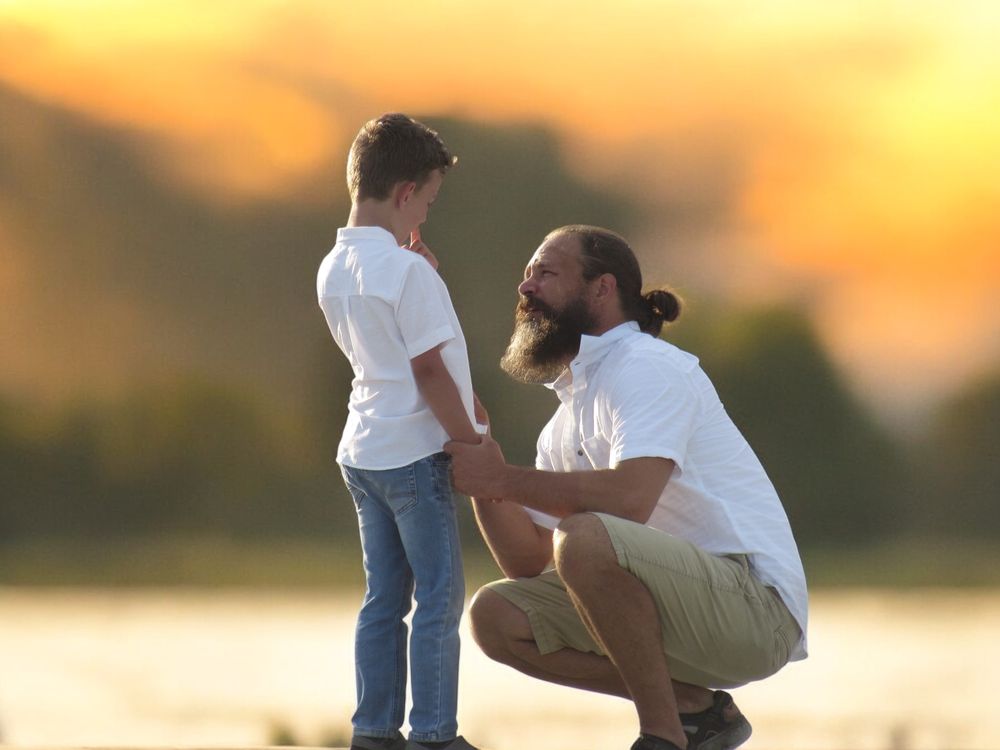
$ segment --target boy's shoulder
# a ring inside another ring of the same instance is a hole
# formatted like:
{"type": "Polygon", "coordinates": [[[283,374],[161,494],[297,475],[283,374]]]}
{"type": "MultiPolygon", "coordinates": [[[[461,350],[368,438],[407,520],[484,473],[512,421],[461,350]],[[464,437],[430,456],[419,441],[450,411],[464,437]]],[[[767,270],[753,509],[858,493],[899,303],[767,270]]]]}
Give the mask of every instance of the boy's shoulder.
{"type": "Polygon", "coordinates": [[[321,295],[360,295],[394,299],[399,295],[406,280],[426,267],[428,277],[437,275],[424,258],[397,245],[388,232],[378,229],[375,233],[353,232],[346,236],[339,232],[336,243],[321,265],[320,272],[321,295]]]}
{"type": "Polygon", "coordinates": [[[375,226],[354,226],[350,227],[342,227],[337,230],[335,249],[357,249],[390,250],[398,247],[392,234],[383,228],[375,226]]]}
{"type": "Polygon", "coordinates": [[[397,266],[406,267],[412,264],[417,260],[423,260],[418,254],[407,251],[398,244],[393,236],[386,230],[379,227],[365,227],[346,227],[338,230],[336,243],[333,248],[332,254],[356,254],[360,259],[373,258],[385,259],[397,266]]]}
{"type": "Polygon", "coordinates": [[[330,257],[337,266],[395,277],[407,276],[411,269],[422,264],[433,270],[421,256],[391,243],[365,243],[360,245],[349,242],[338,241],[330,253],[330,257]]]}

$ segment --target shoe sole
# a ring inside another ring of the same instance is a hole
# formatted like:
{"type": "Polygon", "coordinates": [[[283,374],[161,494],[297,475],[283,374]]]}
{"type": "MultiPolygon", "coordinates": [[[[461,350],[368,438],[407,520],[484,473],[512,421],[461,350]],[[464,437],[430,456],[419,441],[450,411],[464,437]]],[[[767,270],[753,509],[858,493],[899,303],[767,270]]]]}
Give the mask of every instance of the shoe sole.
{"type": "Polygon", "coordinates": [[[745,717],[741,717],[729,728],[723,733],[710,738],[704,741],[697,746],[697,750],[733,750],[743,744],[752,735],[752,727],[745,717]]]}

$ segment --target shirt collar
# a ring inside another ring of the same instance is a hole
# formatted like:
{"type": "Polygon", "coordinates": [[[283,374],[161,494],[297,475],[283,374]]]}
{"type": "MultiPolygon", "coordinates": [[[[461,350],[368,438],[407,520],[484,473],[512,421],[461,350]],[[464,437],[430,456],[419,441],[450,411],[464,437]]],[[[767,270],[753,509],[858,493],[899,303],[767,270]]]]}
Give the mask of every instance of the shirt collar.
{"type": "Polygon", "coordinates": [[[572,361],[571,366],[586,366],[604,357],[610,347],[626,336],[631,332],[639,332],[640,328],[636,321],[626,321],[598,336],[582,335],[578,354],[572,361]]]}
{"type": "Polygon", "coordinates": [[[337,236],[337,242],[347,241],[368,240],[390,241],[393,245],[397,244],[394,236],[387,230],[381,227],[375,226],[359,226],[355,227],[342,227],[338,229],[337,236]]]}
{"type": "Polygon", "coordinates": [[[573,383],[582,388],[585,384],[584,370],[590,365],[603,359],[613,345],[627,336],[640,331],[637,321],[626,321],[598,336],[582,335],[579,351],[570,364],[553,382],[545,385],[555,391],[562,399],[562,395],[573,383]]]}

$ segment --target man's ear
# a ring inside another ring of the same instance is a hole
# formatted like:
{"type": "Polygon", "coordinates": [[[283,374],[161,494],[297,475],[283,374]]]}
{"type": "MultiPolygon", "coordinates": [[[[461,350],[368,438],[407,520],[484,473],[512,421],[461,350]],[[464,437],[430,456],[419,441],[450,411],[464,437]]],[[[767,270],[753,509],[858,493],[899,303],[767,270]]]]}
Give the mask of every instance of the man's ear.
{"type": "Polygon", "coordinates": [[[596,294],[598,298],[612,297],[613,299],[617,294],[617,279],[612,273],[604,273],[597,278],[596,294]]]}
{"type": "Polygon", "coordinates": [[[392,195],[394,205],[397,209],[403,207],[412,197],[416,190],[416,182],[412,181],[398,182],[393,189],[392,195]]]}

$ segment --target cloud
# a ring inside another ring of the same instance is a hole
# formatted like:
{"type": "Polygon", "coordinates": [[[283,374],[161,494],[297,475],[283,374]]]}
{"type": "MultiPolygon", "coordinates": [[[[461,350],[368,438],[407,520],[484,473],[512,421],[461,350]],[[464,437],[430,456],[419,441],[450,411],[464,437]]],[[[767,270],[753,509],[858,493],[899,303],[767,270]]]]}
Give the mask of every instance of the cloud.
{"type": "Polygon", "coordinates": [[[232,3],[205,4],[189,2],[151,4],[134,2],[72,4],[43,2],[14,4],[0,13],[0,34],[5,42],[0,58],[0,79],[44,102],[75,110],[103,124],[136,128],[162,140],[162,169],[189,183],[253,196],[284,190],[307,177],[341,145],[345,135],[328,109],[295,88],[259,75],[250,63],[259,53],[255,41],[265,3],[239,5],[232,3]]]}
{"type": "Polygon", "coordinates": [[[688,282],[726,294],[807,297],[839,358],[863,382],[891,386],[901,363],[937,372],[932,383],[915,384],[911,403],[951,386],[994,353],[1000,313],[980,303],[1000,286],[996,255],[1000,226],[994,216],[1000,197],[991,165],[1000,162],[1000,60],[994,44],[1000,9],[986,0],[950,3],[915,0],[903,13],[893,4],[708,0],[698,3],[621,0],[610,14],[605,3],[556,0],[513,12],[507,3],[430,0],[419,4],[257,0],[221,3],[27,0],[0,5],[0,78],[33,95],[111,125],[133,127],[156,137],[162,173],[216,196],[247,197],[288,193],[316,181],[316,170],[337,162],[345,142],[364,119],[390,109],[498,122],[541,121],[565,136],[570,163],[588,179],[631,192],[654,218],[644,239],[651,264],[687,274],[688,282]],[[922,344],[905,335],[912,297],[936,292],[949,313],[921,319],[922,344]],[[866,310],[864,325],[835,326],[843,309],[866,310]]]}

